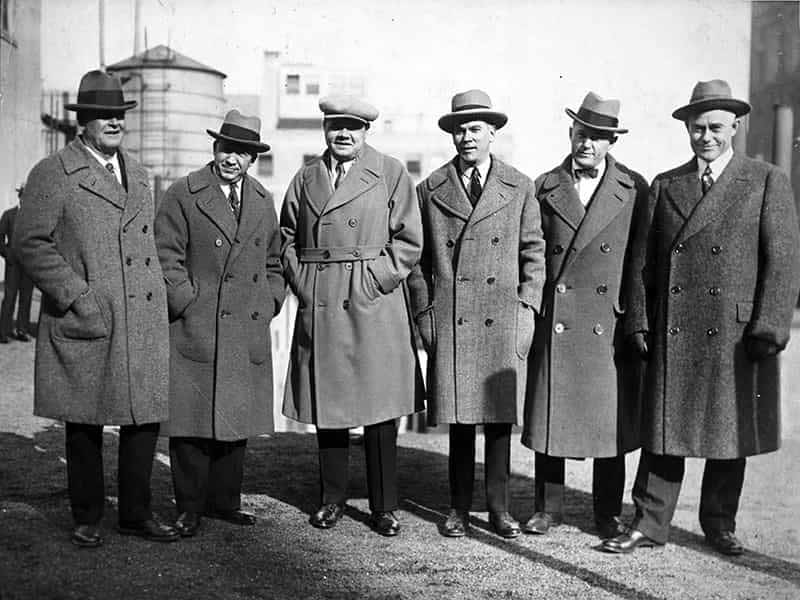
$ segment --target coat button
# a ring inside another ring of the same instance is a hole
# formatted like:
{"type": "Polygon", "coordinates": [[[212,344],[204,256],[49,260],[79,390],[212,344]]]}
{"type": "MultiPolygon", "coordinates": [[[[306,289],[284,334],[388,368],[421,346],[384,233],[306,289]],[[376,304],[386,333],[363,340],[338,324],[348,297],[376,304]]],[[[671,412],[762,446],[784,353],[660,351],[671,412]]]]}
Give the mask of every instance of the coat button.
{"type": "Polygon", "coordinates": [[[604,295],[607,293],[608,289],[607,285],[603,284],[600,284],[596,289],[596,293],[600,295],[604,295]]]}
{"type": "Polygon", "coordinates": [[[679,243],[674,249],[674,253],[677,254],[679,254],[685,251],[685,246],[683,243],[679,243]]]}
{"type": "Polygon", "coordinates": [[[348,310],[350,305],[350,301],[348,299],[344,299],[346,300],[343,300],[342,307],[344,310],[348,310]]]}
{"type": "Polygon", "coordinates": [[[491,239],[491,244],[494,245],[498,245],[500,241],[500,238],[496,236],[491,239]]]}
{"type": "Polygon", "coordinates": [[[151,258],[150,257],[146,257],[144,261],[146,266],[149,266],[151,262],[151,258]]]}
{"type": "Polygon", "coordinates": [[[146,296],[146,300],[149,301],[151,301],[153,296],[152,292],[147,292],[146,296]]]}
{"type": "Polygon", "coordinates": [[[485,326],[488,327],[492,326],[493,322],[494,322],[493,319],[489,318],[488,317],[485,321],[485,326]]]}
{"type": "Polygon", "coordinates": [[[561,254],[563,251],[563,246],[562,246],[558,244],[553,247],[552,253],[555,255],[561,254]]]}
{"type": "Polygon", "coordinates": [[[324,263],[318,263],[317,268],[318,271],[322,271],[325,270],[326,266],[324,263]]]}
{"type": "Polygon", "coordinates": [[[602,325],[600,324],[595,324],[593,328],[593,332],[597,335],[601,335],[604,333],[604,329],[602,325]]]}
{"type": "Polygon", "coordinates": [[[361,255],[361,253],[359,249],[356,249],[352,251],[352,255],[355,257],[360,257],[361,255]]]}
{"type": "Polygon", "coordinates": [[[721,247],[717,245],[715,245],[711,247],[711,253],[715,255],[720,254],[721,250],[721,247]]]}
{"type": "Polygon", "coordinates": [[[450,248],[454,247],[455,243],[455,241],[451,239],[448,239],[446,242],[446,247],[450,248]]]}
{"type": "Polygon", "coordinates": [[[354,265],[350,262],[346,263],[345,264],[345,269],[349,271],[352,270],[353,266],[354,265]]]}
{"type": "Polygon", "coordinates": [[[721,288],[719,287],[713,287],[709,288],[709,294],[713,296],[718,296],[721,292],[721,288]]]}
{"type": "Polygon", "coordinates": [[[261,238],[256,237],[254,241],[255,246],[260,246],[261,244],[261,238]]]}
{"type": "Polygon", "coordinates": [[[347,223],[349,227],[354,228],[358,225],[358,219],[354,218],[350,218],[347,223]]]}
{"type": "Polygon", "coordinates": [[[670,290],[673,295],[676,295],[681,293],[682,291],[682,287],[678,285],[674,285],[676,286],[672,286],[670,290]]]}
{"type": "Polygon", "coordinates": [[[147,233],[149,228],[147,224],[145,224],[142,229],[143,234],[144,233],[147,233]]]}
{"type": "Polygon", "coordinates": [[[326,259],[330,258],[331,254],[329,250],[325,250],[322,254],[323,258],[326,259]]]}
{"type": "Polygon", "coordinates": [[[231,273],[226,273],[224,277],[224,281],[229,281],[234,278],[234,275],[231,273]]]}
{"type": "Polygon", "coordinates": [[[496,278],[492,276],[491,276],[487,278],[486,282],[490,285],[494,284],[496,280],[496,278]]]}
{"type": "Polygon", "coordinates": [[[216,247],[221,247],[222,245],[222,240],[218,238],[216,238],[214,243],[216,247]]]}
{"type": "Polygon", "coordinates": [[[719,332],[718,328],[714,327],[710,328],[706,332],[708,336],[715,336],[719,332]]]}
{"type": "Polygon", "coordinates": [[[131,257],[127,257],[125,261],[125,262],[127,266],[131,266],[133,261],[131,257]]]}
{"type": "Polygon", "coordinates": [[[254,274],[252,279],[254,283],[258,281],[258,274],[256,274],[258,273],[254,274]]]}
{"type": "Polygon", "coordinates": [[[225,318],[231,315],[231,313],[230,312],[226,310],[222,310],[220,314],[220,318],[225,318]]]}
{"type": "Polygon", "coordinates": [[[564,332],[566,328],[565,328],[564,324],[559,322],[555,324],[554,329],[555,333],[559,333],[559,334],[564,332]]]}
{"type": "Polygon", "coordinates": [[[463,317],[459,317],[457,320],[457,324],[459,325],[463,325],[466,321],[463,317]]]}
{"type": "Polygon", "coordinates": [[[257,320],[259,317],[259,313],[260,312],[256,311],[251,314],[251,319],[253,320],[257,320]]]}
{"type": "Polygon", "coordinates": [[[674,336],[681,332],[679,327],[671,327],[669,330],[669,334],[674,336]]]}
{"type": "Polygon", "coordinates": [[[555,288],[557,293],[562,294],[566,293],[567,289],[567,287],[564,283],[560,283],[555,288]]]}
{"type": "Polygon", "coordinates": [[[611,246],[607,243],[603,242],[600,246],[600,249],[602,253],[607,253],[611,252],[611,246]]]}

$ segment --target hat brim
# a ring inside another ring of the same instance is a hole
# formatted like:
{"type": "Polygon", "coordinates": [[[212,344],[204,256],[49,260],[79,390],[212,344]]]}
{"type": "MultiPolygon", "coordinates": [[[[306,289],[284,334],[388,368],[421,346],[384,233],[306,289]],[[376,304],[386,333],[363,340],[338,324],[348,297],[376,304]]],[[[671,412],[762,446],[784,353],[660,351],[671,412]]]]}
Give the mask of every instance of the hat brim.
{"type": "Polygon", "coordinates": [[[368,126],[372,123],[363,117],[351,114],[337,113],[339,114],[327,114],[323,115],[323,121],[340,118],[357,120],[363,123],[368,126]]]}
{"type": "Polygon", "coordinates": [[[121,105],[115,105],[113,106],[97,104],[70,103],[64,105],[64,108],[68,110],[75,111],[87,110],[116,112],[121,111],[127,111],[137,106],[138,102],[134,100],[126,102],[121,105]]]}
{"type": "Polygon", "coordinates": [[[447,113],[438,120],[438,126],[444,131],[452,134],[453,128],[456,124],[469,121],[480,120],[484,121],[493,125],[498,129],[502,128],[507,123],[508,118],[505,113],[483,109],[468,109],[459,111],[447,113]]]}
{"type": "Polygon", "coordinates": [[[741,100],[730,98],[709,98],[685,105],[677,109],[672,113],[672,117],[683,122],[689,116],[712,110],[725,110],[734,113],[738,118],[747,114],[752,110],[750,104],[741,100]]]}
{"type": "Polygon", "coordinates": [[[603,132],[622,134],[628,133],[629,130],[625,128],[606,126],[595,124],[580,118],[575,112],[568,108],[565,108],[565,113],[574,120],[591,129],[603,132]]]}
{"type": "Polygon", "coordinates": [[[245,146],[252,149],[257,153],[263,153],[270,150],[270,146],[267,144],[250,140],[245,140],[229,136],[207,129],[207,133],[214,138],[218,140],[224,140],[245,146]]]}

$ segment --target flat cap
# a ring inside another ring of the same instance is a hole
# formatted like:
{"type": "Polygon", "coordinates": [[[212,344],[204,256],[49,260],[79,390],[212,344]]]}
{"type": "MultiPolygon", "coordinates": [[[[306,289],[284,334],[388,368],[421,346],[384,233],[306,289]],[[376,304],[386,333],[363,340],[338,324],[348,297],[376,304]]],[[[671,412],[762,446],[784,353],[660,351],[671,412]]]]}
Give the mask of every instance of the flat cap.
{"type": "Polygon", "coordinates": [[[319,102],[319,106],[324,115],[325,119],[341,117],[352,118],[356,119],[368,124],[376,119],[380,112],[371,104],[356,97],[348,95],[332,95],[322,98],[319,102]]]}

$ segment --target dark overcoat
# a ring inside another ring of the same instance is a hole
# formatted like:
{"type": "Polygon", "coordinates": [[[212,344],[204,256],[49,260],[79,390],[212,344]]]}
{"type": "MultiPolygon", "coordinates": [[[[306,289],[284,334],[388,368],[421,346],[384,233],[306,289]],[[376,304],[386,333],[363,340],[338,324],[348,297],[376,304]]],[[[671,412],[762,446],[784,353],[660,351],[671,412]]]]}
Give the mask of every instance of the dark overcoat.
{"type": "Polygon", "coordinates": [[[29,174],[16,222],[14,240],[22,266],[43,294],[36,347],[34,413],[40,416],[87,424],[138,424],[164,421],[168,415],[168,347],[166,294],[153,236],[154,203],[145,170],[125,152],[118,152],[128,191],[91,155],[79,138],[63,149],[38,163],[29,174]],[[80,317],[71,307],[80,294],[87,295],[98,310],[80,317]]]}
{"type": "Polygon", "coordinates": [[[422,410],[424,394],[406,298],[405,278],[419,257],[422,240],[420,217],[410,178],[400,162],[366,145],[337,190],[333,191],[324,156],[311,161],[299,170],[286,193],[281,215],[282,259],[287,280],[298,301],[284,401],[284,414],[292,419],[322,428],[344,428],[373,424],[422,410]]]}
{"type": "Polygon", "coordinates": [[[172,436],[189,436],[231,441],[273,430],[273,384],[270,321],[281,308],[285,288],[280,266],[280,232],[272,196],[252,177],[245,175],[241,190],[241,215],[238,225],[210,164],[175,181],[164,195],[155,222],[158,253],[166,282],[170,324],[170,416],[162,431],[172,436]]]}
{"type": "Polygon", "coordinates": [[[539,310],[545,274],[544,242],[541,229],[539,208],[532,180],[492,155],[490,169],[481,197],[473,209],[453,161],[446,163],[417,186],[425,235],[422,258],[409,280],[415,319],[429,319],[429,325],[419,330],[432,338],[424,340],[428,351],[427,397],[429,420],[433,423],[520,423],[527,375],[526,362],[534,334],[535,310],[539,310]]]}
{"type": "Polygon", "coordinates": [[[645,222],[634,242],[634,273],[626,331],[650,331],[650,354],[643,406],[642,447],[656,454],[728,459],[777,450],[780,444],[778,356],[755,362],[746,356],[743,337],[756,336],[783,348],[788,342],[793,311],[800,284],[800,236],[792,191],[786,174],[772,165],[736,154],[706,195],[701,194],[696,159],[654,178],[645,222]]]}
{"type": "Polygon", "coordinates": [[[634,213],[647,208],[648,187],[642,176],[617,162],[609,153],[606,157],[606,170],[586,210],[583,206],[573,184],[571,158],[536,179],[536,193],[541,207],[542,225],[546,242],[546,280],[541,318],[537,322],[531,356],[522,443],[539,452],[562,457],[613,457],[638,447],[640,359],[624,339],[622,319],[626,284],[630,277],[630,243],[635,223],[634,213]]]}
{"type": "Polygon", "coordinates": [[[19,262],[16,249],[13,247],[12,242],[15,220],[18,212],[18,206],[14,206],[3,212],[0,218],[0,256],[5,260],[6,264],[18,264],[19,262]]]}

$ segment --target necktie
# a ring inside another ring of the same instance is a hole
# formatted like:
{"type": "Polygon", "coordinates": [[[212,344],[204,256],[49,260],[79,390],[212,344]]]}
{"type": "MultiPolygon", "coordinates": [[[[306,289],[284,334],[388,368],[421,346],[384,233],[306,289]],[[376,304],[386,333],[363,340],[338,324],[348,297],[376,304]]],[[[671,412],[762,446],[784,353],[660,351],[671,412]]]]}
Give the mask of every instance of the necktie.
{"type": "Polygon", "coordinates": [[[341,183],[345,176],[345,171],[343,163],[338,162],[335,169],[336,177],[334,183],[334,189],[338,189],[341,183]]]}
{"type": "Polygon", "coordinates": [[[702,175],[701,180],[702,191],[704,195],[707,193],[714,183],[714,181],[710,167],[710,165],[707,165],[702,175]]]}
{"type": "Polygon", "coordinates": [[[470,184],[469,188],[470,198],[474,207],[480,197],[482,192],[482,187],[480,178],[480,174],[477,168],[478,167],[474,167],[471,174],[470,179],[470,184]]]}
{"type": "Polygon", "coordinates": [[[597,177],[598,173],[598,168],[581,168],[575,170],[575,175],[579,178],[583,177],[593,179],[597,177]]]}
{"type": "Polygon", "coordinates": [[[230,191],[228,196],[228,200],[230,208],[234,214],[238,223],[240,213],[241,202],[238,196],[235,185],[230,185],[230,191]]]}

